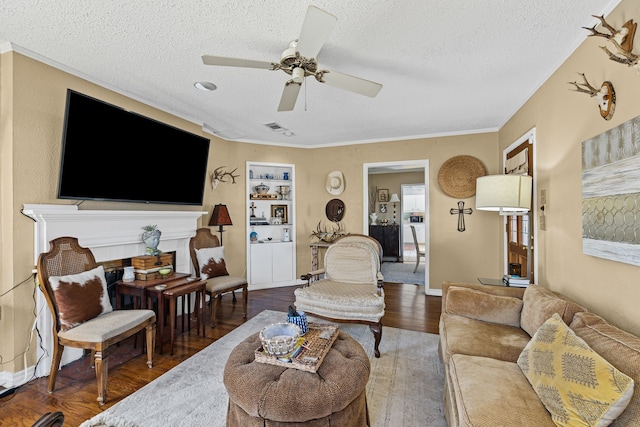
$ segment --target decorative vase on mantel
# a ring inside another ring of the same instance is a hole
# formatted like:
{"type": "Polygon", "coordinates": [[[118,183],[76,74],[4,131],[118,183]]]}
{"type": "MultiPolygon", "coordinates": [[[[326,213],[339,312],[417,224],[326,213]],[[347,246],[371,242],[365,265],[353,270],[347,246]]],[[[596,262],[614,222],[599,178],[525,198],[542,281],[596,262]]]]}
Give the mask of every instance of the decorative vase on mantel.
{"type": "Polygon", "coordinates": [[[370,214],[371,224],[372,225],[378,225],[376,224],[377,218],[377,213],[374,212],[370,214]]]}
{"type": "Polygon", "coordinates": [[[161,232],[158,228],[157,230],[157,225],[148,225],[143,228],[142,240],[146,246],[145,255],[158,255],[162,252],[157,249],[159,244],[161,232]]]}

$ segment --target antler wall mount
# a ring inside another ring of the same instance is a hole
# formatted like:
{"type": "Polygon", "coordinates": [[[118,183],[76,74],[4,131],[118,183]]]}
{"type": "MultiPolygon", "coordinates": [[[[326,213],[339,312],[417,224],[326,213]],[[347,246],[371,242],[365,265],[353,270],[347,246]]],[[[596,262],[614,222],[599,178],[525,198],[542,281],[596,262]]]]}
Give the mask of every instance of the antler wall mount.
{"type": "Polygon", "coordinates": [[[228,182],[227,177],[231,178],[231,183],[234,184],[236,183],[235,179],[241,175],[234,175],[234,173],[238,169],[236,168],[229,172],[222,169],[227,166],[222,166],[215,169],[210,175],[212,190],[215,190],[220,182],[228,182]]]}
{"type": "Polygon", "coordinates": [[[597,24],[592,27],[582,27],[591,32],[588,37],[602,37],[610,41],[615,47],[617,52],[612,52],[605,46],[599,46],[605,52],[606,52],[610,60],[635,68],[638,73],[640,73],[640,55],[632,53],[635,33],[638,25],[631,20],[624,23],[620,29],[616,29],[607,23],[603,16],[591,15],[601,21],[602,26],[610,33],[601,32],[596,29],[597,24]]]}
{"type": "Polygon", "coordinates": [[[581,93],[586,93],[590,95],[590,97],[594,98],[597,103],[601,117],[609,121],[613,116],[615,110],[616,98],[614,87],[610,81],[604,81],[599,89],[591,85],[588,81],[584,73],[578,73],[583,77],[584,83],[572,82],[567,83],[575,86],[574,91],[581,93]]]}

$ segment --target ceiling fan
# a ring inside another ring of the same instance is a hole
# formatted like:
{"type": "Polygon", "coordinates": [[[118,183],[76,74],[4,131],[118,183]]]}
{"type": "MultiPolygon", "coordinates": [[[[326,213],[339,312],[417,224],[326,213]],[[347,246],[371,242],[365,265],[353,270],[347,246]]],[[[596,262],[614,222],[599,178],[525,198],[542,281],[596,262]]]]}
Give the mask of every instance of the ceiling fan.
{"type": "Polygon", "coordinates": [[[309,7],[298,39],[289,43],[289,47],[283,51],[279,63],[206,55],[202,56],[203,63],[207,65],[242,67],[275,70],[281,70],[292,76],[292,79],[286,82],[277,111],[293,111],[303,80],[309,76],[314,76],[317,81],[342,89],[374,98],[382,88],[381,84],[342,73],[328,70],[318,70],[317,56],[325,41],[337,22],[337,18],[329,13],[314,6],[309,7]]]}

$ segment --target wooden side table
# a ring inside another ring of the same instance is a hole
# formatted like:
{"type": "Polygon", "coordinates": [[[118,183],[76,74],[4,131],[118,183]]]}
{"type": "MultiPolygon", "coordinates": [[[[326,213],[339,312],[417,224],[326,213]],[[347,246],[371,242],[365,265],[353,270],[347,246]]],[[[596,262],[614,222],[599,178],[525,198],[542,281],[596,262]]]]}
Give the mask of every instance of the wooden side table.
{"type": "Polygon", "coordinates": [[[310,244],[311,250],[312,260],[311,271],[313,271],[318,270],[319,264],[319,252],[320,248],[325,248],[325,249],[332,245],[330,244],[332,243],[322,242],[314,242],[310,244]]]}
{"type": "Polygon", "coordinates": [[[164,279],[146,280],[135,280],[130,282],[126,282],[121,280],[115,282],[116,290],[116,309],[121,309],[122,303],[122,297],[125,295],[133,296],[134,308],[147,308],[147,289],[152,288],[160,284],[164,284],[189,277],[191,274],[183,273],[175,273],[164,279]]]}
{"type": "MultiPolygon", "coordinates": [[[[176,302],[177,298],[186,296],[194,292],[196,294],[194,311],[196,312],[197,322],[196,332],[199,334],[201,322],[202,324],[202,336],[205,337],[204,306],[206,287],[206,281],[196,280],[184,285],[182,285],[163,291],[163,299],[169,300],[170,332],[170,354],[173,355],[174,340],[175,336],[176,302]]],[[[160,346],[160,352],[162,355],[162,348],[163,344],[161,341],[160,346]]],[[[183,311],[183,319],[185,314],[183,311]]]]}

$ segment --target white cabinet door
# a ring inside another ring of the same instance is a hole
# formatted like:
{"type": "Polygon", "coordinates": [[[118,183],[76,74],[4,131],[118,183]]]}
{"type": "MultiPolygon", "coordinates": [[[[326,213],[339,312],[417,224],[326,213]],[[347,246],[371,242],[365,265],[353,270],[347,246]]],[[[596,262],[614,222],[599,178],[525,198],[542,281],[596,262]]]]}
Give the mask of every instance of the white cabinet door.
{"type": "Polygon", "coordinates": [[[272,244],[264,244],[256,243],[250,245],[251,257],[251,275],[249,279],[249,285],[272,283],[273,267],[272,244]]]}
{"type": "Polygon", "coordinates": [[[269,245],[273,247],[273,282],[282,282],[294,280],[294,267],[292,263],[294,248],[292,241],[287,243],[280,243],[269,245]]]}

